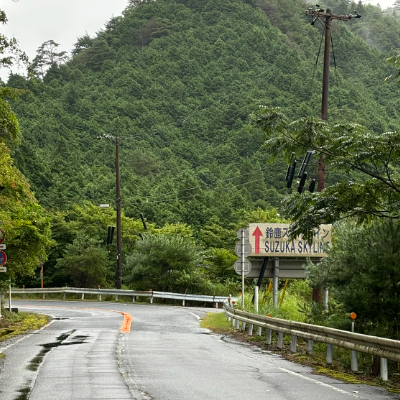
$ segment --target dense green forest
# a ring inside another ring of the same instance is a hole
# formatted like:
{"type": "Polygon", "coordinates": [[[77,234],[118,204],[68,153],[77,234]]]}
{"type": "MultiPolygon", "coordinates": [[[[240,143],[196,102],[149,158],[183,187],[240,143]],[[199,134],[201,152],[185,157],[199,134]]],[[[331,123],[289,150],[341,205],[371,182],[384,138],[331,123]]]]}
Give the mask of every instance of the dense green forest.
{"type": "MultiPolygon", "coordinates": [[[[28,78],[12,73],[4,86],[21,90],[18,100],[8,100],[18,119],[23,138],[21,144],[10,149],[15,164],[27,179],[36,198],[51,222],[53,243],[49,243],[45,263],[46,285],[113,285],[115,243],[106,247],[107,226],[115,224],[115,137],[119,136],[124,269],[124,286],[142,289],[182,290],[220,292],[238,289],[232,265],[236,257],[233,250],[237,229],[255,221],[278,221],[281,201],[290,191],[285,185],[286,159],[278,155],[272,164],[263,131],[250,124],[249,115],[263,105],[281,107],[293,119],[320,115],[323,55],[319,55],[323,24],[312,25],[304,10],[311,5],[299,0],[172,0],[130,1],[122,17],[111,18],[94,38],[87,35],[78,38],[68,60],[64,52],[57,53],[57,44],[50,40],[40,47],[28,78]],[[156,264],[157,255],[148,253],[152,243],[165,258],[161,271],[172,271],[169,282],[158,282],[157,271],[135,270],[134,265],[156,264]],[[189,249],[193,255],[183,266],[169,250],[172,246],[189,249]],[[138,234],[145,231],[138,216],[144,214],[149,227],[142,242],[138,234]],[[99,209],[99,203],[110,203],[111,209],[99,209]],[[97,140],[107,135],[112,140],[97,140]]],[[[323,5],[338,14],[361,13],[362,19],[333,23],[332,36],[334,55],[331,59],[329,119],[332,123],[358,123],[377,133],[399,130],[400,97],[398,87],[390,80],[384,80],[396,70],[384,60],[400,51],[400,22],[394,9],[383,13],[379,8],[342,0],[332,0],[323,5]]],[[[17,284],[38,285],[38,268],[34,278],[15,273],[17,284]]],[[[340,180],[340,173],[328,171],[328,184],[340,180]]]]}

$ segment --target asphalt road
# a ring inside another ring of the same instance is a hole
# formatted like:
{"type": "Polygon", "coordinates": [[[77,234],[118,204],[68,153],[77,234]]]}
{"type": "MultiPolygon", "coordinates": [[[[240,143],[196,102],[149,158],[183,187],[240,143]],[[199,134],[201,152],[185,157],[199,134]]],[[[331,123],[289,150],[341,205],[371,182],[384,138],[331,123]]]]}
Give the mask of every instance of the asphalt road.
{"type": "Polygon", "coordinates": [[[364,399],[376,400],[400,399],[400,396],[388,393],[385,389],[363,385],[348,384],[326,377],[313,374],[310,368],[291,363],[278,356],[247,345],[237,343],[199,327],[199,319],[214,309],[176,307],[117,303],[37,301],[14,301],[14,305],[22,311],[33,311],[51,315],[55,319],[42,330],[0,344],[0,352],[6,356],[0,363],[0,400],[53,400],[86,399],[189,400],[236,399],[309,400],[364,399]],[[132,316],[131,331],[126,333],[119,332],[125,317],[119,312],[132,316]]]}

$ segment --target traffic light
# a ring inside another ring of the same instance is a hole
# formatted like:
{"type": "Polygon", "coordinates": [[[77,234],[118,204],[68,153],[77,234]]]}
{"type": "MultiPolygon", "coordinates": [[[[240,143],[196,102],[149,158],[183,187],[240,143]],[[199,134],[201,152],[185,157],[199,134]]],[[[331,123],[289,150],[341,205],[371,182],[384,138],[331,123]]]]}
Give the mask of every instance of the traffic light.
{"type": "Polygon", "coordinates": [[[113,226],[108,226],[107,239],[107,245],[111,245],[112,244],[113,238],[115,227],[113,226]]]}
{"type": "Polygon", "coordinates": [[[288,166],[288,169],[286,174],[287,188],[291,188],[295,172],[296,165],[296,161],[297,160],[293,159],[292,164],[288,166]]]}
{"type": "Polygon", "coordinates": [[[313,178],[310,183],[309,188],[309,190],[312,194],[314,192],[316,184],[316,180],[313,178]]]}
{"type": "Polygon", "coordinates": [[[305,156],[301,167],[298,176],[298,178],[302,178],[304,174],[309,162],[311,157],[315,152],[313,151],[307,151],[306,155],[305,156]]]}
{"type": "Polygon", "coordinates": [[[307,179],[307,172],[304,172],[300,180],[299,186],[298,188],[298,192],[301,194],[303,191],[306,179],[307,179]]]}

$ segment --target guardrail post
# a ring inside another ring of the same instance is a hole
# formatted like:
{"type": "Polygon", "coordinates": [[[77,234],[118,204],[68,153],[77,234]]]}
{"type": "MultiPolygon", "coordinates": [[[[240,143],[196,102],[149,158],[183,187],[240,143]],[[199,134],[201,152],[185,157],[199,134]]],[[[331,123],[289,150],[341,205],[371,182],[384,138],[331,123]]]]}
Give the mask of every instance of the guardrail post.
{"type": "Polygon", "coordinates": [[[297,351],[297,337],[296,335],[292,335],[291,338],[291,352],[294,353],[297,351]]]}
{"type": "Polygon", "coordinates": [[[262,327],[258,326],[260,327],[257,327],[257,334],[256,332],[257,336],[261,336],[262,334],[262,327]]]}
{"type": "Polygon", "coordinates": [[[249,324],[248,331],[248,335],[251,336],[252,336],[253,332],[253,324],[249,324]]]}
{"type": "MultiPolygon", "coordinates": [[[[23,299],[25,299],[25,291],[22,296],[23,299]]],[[[25,290],[25,285],[23,285],[23,290],[25,290]]]]}
{"type": "Polygon", "coordinates": [[[329,366],[330,365],[332,364],[333,354],[333,345],[331,344],[327,344],[327,349],[326,362],[329,366]]]}
{"type": "Polygon", "coordinates": [[[387,381],[388,379],[388,366],[387,359],[385,358],[380,358],[380,370],[381,378],[383,381],[387,381]]]}
{"type": "Polygon", "coordinates": [[[244,332],[246,328],[246,324],[243,320],[242,322],[242,329],[244,332]]]}
{"type": "Polygon", "coordinates": [[[351,353],[351,369],[353,372],[357,372],[358,370],[358,364],[357,351],[352,350],[351,353]]]}
{"type": "Polygon", "coordinates": [[[84,293],[82,293],[81,299],[84,300],[84,293]]]}
{"type": "Polygon", "coordinates": [[[135,297],[135,296],[133,296],[132,301],[134,304],[136,300],[135,297]]]}
{"type": "Polygon", "coordinates": [[[64,292],[63,296],[63,300],[67,299],[66,298],[66,292],[64,292]]]}
{"type": "Polygon", "coordinates": [[[99,294],[99,301],[102,301],[102,296],[103,295],[99,294]]]}
{"type": "Polygon", "coordinates": [[[234,327],[235,325],[235,320],[232,316],[231,322],[231,326],[234,327]]]}
{"type": "Polygon", "coordinates": [[[115,298],[115,302],[118,302],[118,295],[116,295],[115,298]]]}
{"type": "Polygon", "coordinates": [[[278,332],[278,343],[277,347],[280,349],[284,348],[283,347],[283,334],[282,332],[278,332]]]}
{"type": "Polygon", "coordinates": [[[259,291],[259,287],[256,285],[254,288],[254,310],[255,314],[258,314],[258,305],[259,291]]]}
{"type": "Polygon", "coordinates": [[[183,299],[182,301],[182,305],[184,308],[185,304],[185,299],[183,299]]]}
{"type": "Polygon", "coordinates": [[[266,329],[266,343],[267,345],[271,345],[272,341],[272,330],[270,329],[266,329]]]}
{"type": "Polygon", "coordinates": [[[313,340],[311,339],[309,339],[307,343],[307,354],[311,355],[313,352],[313,340]]]}
{"type": "Polygon", "coordinates": [[[236,329],[239,329],[240,325],[240,323],[239,319],[236,319],[236,329]]]}
{"type": "Polygon", "coordinates": [[[42,299],[45,299],[45,293],[42,294],[42,299]]]}

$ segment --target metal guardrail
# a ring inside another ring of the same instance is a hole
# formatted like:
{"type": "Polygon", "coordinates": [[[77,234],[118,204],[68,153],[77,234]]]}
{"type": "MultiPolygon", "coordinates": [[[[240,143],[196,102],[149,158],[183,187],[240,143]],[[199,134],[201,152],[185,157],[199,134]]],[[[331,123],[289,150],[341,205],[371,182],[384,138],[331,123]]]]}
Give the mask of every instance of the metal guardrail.
{"type": "Polygon", "coordinates": [[[63,287],[61,288],[14,288],[11,290],[13,294],[37,294],[64,293],[64,300],[67,294],[81,294],[83,300],[85,295],[98,295],[101,302],[102,296],[108,295],[115,296],[117,301],[119,296],[131,296],[134,303],[136,297],[148,297],[152,304],[154,298],[181,300],[184,306],[186,301],[191,301],[206,302],[218,304],[228,300],[228,296],[215,296],[191,294],[171,293],[167,292],[149,291],[140,291],[116,289],[100,289],[63,287]]]}
{"type": "Polygon", "coordinates": [[[400,361],[400,341],[384,338],[345,331],[327,327],[280,319],[267,316],[254,314],[247,312],[235,309],[225,301],[224,308],[227,318],[232,320],[232,325],[239,329],[239,325],[241,320],[241,329],[245,331],[247,323],[249,326],[248,334],[252,335],[254,325],[259,329],[258,334],[261,334],[261,329],[266,328],[267,344],[271,344],[271,332],[274,331],[278,332],[278,347],[283,348],[283,334],[291,335],[292,339],[291,344],[291,351],[296,353],[297,337],[308,339],[307,351],[312,354],[312,346],[314,341],[327,344],[327,364],[332,364],[333,349],[333,345],[352,350],[351,367],[353,371],[358,371],[357,358],[357,351],[380,357],[381,373],[382,380],[388,380],[387,363],[387,359],[395,361],[400,361]]]}

